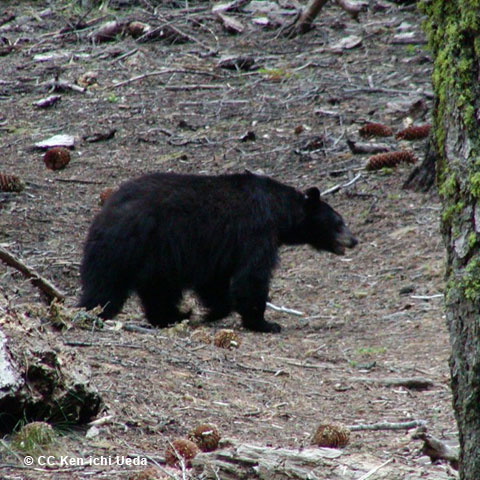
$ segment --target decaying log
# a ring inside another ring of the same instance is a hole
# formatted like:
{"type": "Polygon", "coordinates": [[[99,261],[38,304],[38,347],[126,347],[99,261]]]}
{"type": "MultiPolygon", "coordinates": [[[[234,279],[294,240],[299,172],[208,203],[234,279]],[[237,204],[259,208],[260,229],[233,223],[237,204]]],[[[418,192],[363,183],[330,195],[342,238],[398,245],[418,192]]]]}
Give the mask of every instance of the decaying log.
{"type": "Polygon", "coordinates": [[[47,338],[36,327],[34,335],[28,334],[17,324],[11,333],[0,331],[0,433],[8,433],[21,421],[42,421],[75,424],[86,423],[97,415],[102,404],[101,396],[89,386],[90,370],[86,364],[79,360],[74,352],[62,352],[58,345],[50,345],[47,338]]]}
{"type": "Polygon", "coordinates": [[[225,448],[208,453],[200,453],[192,461],[194,471],[206,479],[236,480],[240,479],[259,480],[290,480],[294,479],[325,480],[351,480],[361,478],[368,478],[370,472],[376,471],[375,479],[384,479],[401,478],[392,473],[392,469],[386,466],[391,460],[382,463],[371,457],[355,455],[348,455],[337,449],[325,448],[310,448],[299,449],[277,448],[247,444],[232,440],[222,442],[225,448]]]}
{"type": "Polygon", "coordinates": [[[209,479],[216,479],[217,474],[224,480],[232,480],[242,478],[258,479],[262,478],[274,478],[278,480],[297,478],[308,478],[315,479],[314,469],[330,467],[329,459],[337,458],[342,454],[339,450],[323,448],[309,448],[302,450],[297,450],[282,448],[276,448],[244,444],[232,441],[233,448],[219,450],[209,453],[203,453],[198,455],[193,459],[192,464],[195,469],[209,479]]]}
{"type": "Polygon", "coordinates": [[[17,258],[0,246],[0,260],[12,267],[15,268],[31,280],[32,284],[39,288],[47,297],[49,303],[55,299],[62,301],[65,299],[65,294],[58,289],[50,282],[41,276],[34,270],[27,266],[17,258]]]}

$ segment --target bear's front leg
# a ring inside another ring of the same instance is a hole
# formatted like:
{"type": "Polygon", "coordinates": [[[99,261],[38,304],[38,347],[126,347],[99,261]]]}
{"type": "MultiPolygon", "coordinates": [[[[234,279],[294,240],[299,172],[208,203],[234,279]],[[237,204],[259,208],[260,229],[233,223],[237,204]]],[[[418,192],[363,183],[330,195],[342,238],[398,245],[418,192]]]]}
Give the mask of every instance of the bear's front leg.
{"type": "Polygon", "coordinates": [[[268,297],[269,283],[269,276],[260,276],[257,273],[253,274],[245,274],[232,280],[232,295],[234,299],[235,309],[242,317],[243,326],[247,329],[259,332],[273,333],[277,333],[281,331],[281,326],[277,323],[265,321],[264,316],[268,297]]]}

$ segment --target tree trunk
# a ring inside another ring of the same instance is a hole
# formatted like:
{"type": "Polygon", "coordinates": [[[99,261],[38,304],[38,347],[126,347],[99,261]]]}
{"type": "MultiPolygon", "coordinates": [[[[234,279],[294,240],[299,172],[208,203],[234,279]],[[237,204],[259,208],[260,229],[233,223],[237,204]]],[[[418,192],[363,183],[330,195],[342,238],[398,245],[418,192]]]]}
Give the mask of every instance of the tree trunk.
{"type": "Polygon", "coordinates": [[[480,478],[480,238],[480,140],[479,129],[480,85],[479,81],[480,41],[480,12],[477,0],[433,0],[421,2],[428,19],[426,29],[430,46],[434,56],[433,86],[436,99],[434,107],[433,132],[437,153],[437,182],[443,205],[442,218],[442,230],[447,250],[446,286],[445,291],[446,313],[452,349],[450,362],[455,415],[458,423],[461,452],[460,457],[460,479],[476,480],[480,478]]]}
{"type": "Polygon", "coordinates": [[[435,184],[436,162],[437,155],[435,149],[435,143],[432,137],[429,138],[427,145],[424,159],[421,165],[415,167],[403,185],[403,188],[413,190],[419,192],[427,192],[435,184]]]}

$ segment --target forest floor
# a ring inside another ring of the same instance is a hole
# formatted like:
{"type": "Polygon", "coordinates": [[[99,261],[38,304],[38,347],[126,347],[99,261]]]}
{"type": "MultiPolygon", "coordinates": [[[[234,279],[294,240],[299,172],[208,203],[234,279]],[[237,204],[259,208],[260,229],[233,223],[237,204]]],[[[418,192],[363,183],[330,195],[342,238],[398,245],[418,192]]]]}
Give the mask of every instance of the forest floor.
{"type": "MultiPolygon", "coordinates": [[[[313,434],[320,423],[352,425],[425,420],[429,433],[448,442],[456,442],[456,426],[452,411],[448,364],[449,346],[443,307],[444,248],[439,230],[440,205],[435,192],[417,193],[401,189],[412,168],[411,164],[369,173],[364,167],[369,155],[352,155],[346,140],[360,141],[359,128],[367,122],[380,122],[399,132],[409,120],[417,124],[428,123],[432,97],[430,81],[431,63],[416,8],[380,0],[371,2],[356,22],[333,2],[327,4],[315,22],[315,30],[296,38],[286,38],[252,20],[261,15],[244,10],[227,13],[246,28],[241,34],[229,34],[206,1],[136,2],[105,2],[110,8],[82,10],[75,1],[3,1],[0,18],[15,17],[0,26],[0,173],[17,175],[27,183],[22,193],[0,193],[0,244],[67,293],[67,305],[73,306],[79,297],[79,263],[88,226],[99,209],[99,192],[138,175],[155,170],[215,174],[248,170],[266,174],[303,190],[315,184],[323,191],[358,177],[351,186],[325,196],[359,238],[359,246],[342,257],[318,253],[307,247],[284,248],[270,289],[271,303],[304,312],[299,316],[267,309],[267,318],[283,325],[281,334],[258,334],[243,330],[236,314],[214,325],[199,326],[200,311],[193,298],[194,316],[190,323],[169,330],[127,331],[121,326],[132,323],[148,328],[136,298],[130,299],[121,315],[98,330],[71,328],[59,333],[45,324],[28,332],[41,336],[90,365],[91,383],[104,398],[103,416],[112,415],[93,437],[75,428],[60,431],[62,448],[70,457],[136,455],[160,462],[168,442],[187,433],[199,423],[214,422],[224,437],[262,446],[297,448],[309,446],[313,434]],[[92,41],[101,23],[112,19],[142,21],[154,26],[172,26],[187,35],[185,43],[170,43],[159,37],[145,43],[126,33],[108,41],[92,41]],[[61,171],[46,170],[36,143],[59,133],[75,136],[71,162],[61,171]],[[209,342],[216,331],[232,327],[241,339],[240,348],[222,349],[209,342]],[[423,377],[433,382],[430,388],[419,390],[380,383],[391,378],[423,377]],[[255,61],[249,70],[220,68],[218,64],[224,56],[249,56],[255,61]],[[39,108],[33,103],[52,94],[62,98],[50,108],[39,108]],[[88,136],[117,130],[108,140],[90,142],[88,136]],[[57,88],[60,81],[81,89],[57,88]]],[[[315,472],[317,479],[358,478],[370,468],[391,462],[369,478],[428,479],[456,478],[449,464],[433,464],[421,452],[422,442],[412,439],[412,430],[353,431],[351,440],[329,470],[315,472]],[[344,457],[353,459],[358,469],[335,470],[344,457]]],[[[142,466],[25,467],[8,449],[9,437],[4,437],[0,475],[3,479],[131,478],[142,466]]],[[[32,306],[43,304],[40,292],[15,269],[0,264],[0,327],[11,312],[23,323],[37,325],[41,319],[31,315],[32,306]]],[[[426,141],[406,142],[391,137],[371,140],[386,143],[391,150],[408,149],[422,159],[426,141]]],[[[164,467],[163,478],[201,478],[200,473],[164,467]]],[[[293,3],[283,1],[278,14],[284,23],[292,20],[293,3]]],[[[263,2],[271,11],[276,4],[263,2]]]]}

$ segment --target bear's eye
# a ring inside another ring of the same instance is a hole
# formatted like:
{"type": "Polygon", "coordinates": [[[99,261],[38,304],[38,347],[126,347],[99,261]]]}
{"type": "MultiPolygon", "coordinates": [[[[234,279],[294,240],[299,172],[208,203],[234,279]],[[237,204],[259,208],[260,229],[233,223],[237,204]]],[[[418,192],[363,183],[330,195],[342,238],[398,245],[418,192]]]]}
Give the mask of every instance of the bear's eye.
{"type": "Polygon", "coordinates": [[[337,217],[333,220],[333,226],[336,230],[340,230],[341,229],[343,224],[342,220],[337,217]]]}

